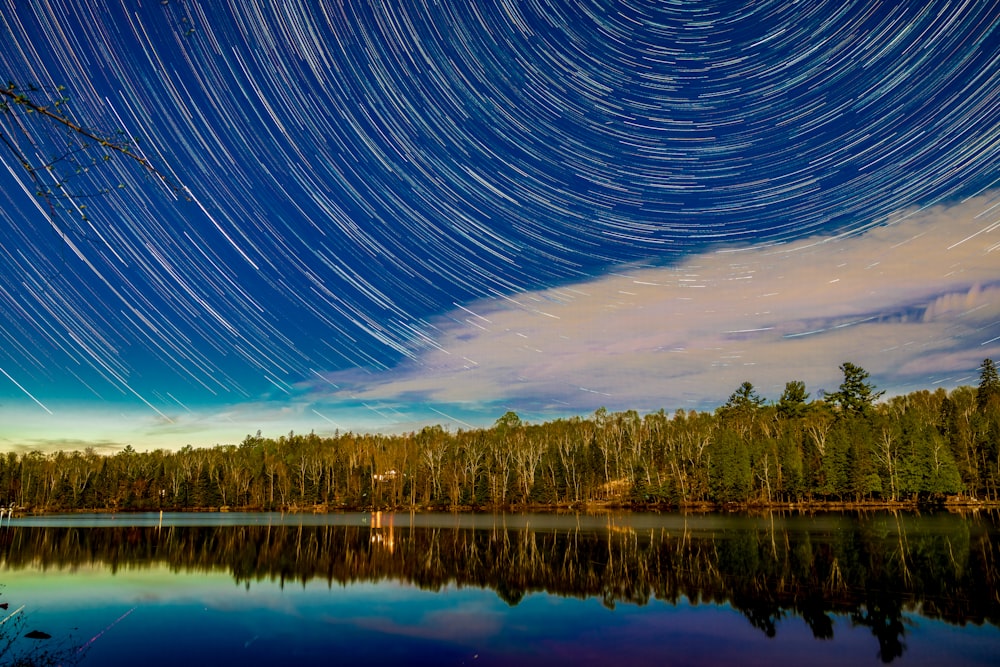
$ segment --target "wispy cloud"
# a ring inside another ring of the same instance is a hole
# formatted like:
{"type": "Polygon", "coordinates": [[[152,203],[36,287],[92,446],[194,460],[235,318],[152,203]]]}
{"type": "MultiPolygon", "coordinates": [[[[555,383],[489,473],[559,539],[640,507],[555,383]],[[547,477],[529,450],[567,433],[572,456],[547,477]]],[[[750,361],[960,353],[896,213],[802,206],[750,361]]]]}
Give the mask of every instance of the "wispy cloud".
{"type": "Polygon", "coordinates": [[[972,382],[981,359],[1000,353],[1000,194],[994,193],[951,205],[902,212],[894,219],[854,236],[808,238],[793,244],[764,248],[733,248],[692,257],[671,268],[626,268],[590,282],[466,304],[434,323],[433,344],[419,351],[417,359],[380,374],[340,373],[327,377],[344,390],[334,395],[364,401],[416,401],[444,405],[499,404],[530,411],[586,412],[601,406],[644,410],[717,406],[742,380],[750,380],[765,394],[775,399],[788,380],[803,379],[812,390],[836,388],[840,380],[839,364],[848,359],[869,369],[879,386],[896,393],[939,384],[947,386],[972,382]]]}
{"type": "Polygon", "coordinates": [[[878,386],[892,394],[923,388],[975,383],[982,358],[1000,358],[1000,192],[955,204],[902,213],[893,220],[853,236],[804,239],[798,243],[766,248],[731,248],[696,256],[670,268],[626,267],[593,281],[462,305],[430,325],[412,359],[391,370],[327,374],[297,385],[292,393],[239,404],[177,409],[162,418],[140,407],[50,405],[51,415],[16,405],[0,406],[6,433],[0,440],[2,449],[73,450],[93,446],[108,454],[130,444],[139,449],[230,444],[259,429],[272,438],[287,432],[410,431],[435,422],[458,428],[489,425],[510,408],[531,421],[591,412],[597,408],[646,410],[717,407],[744,380],[752,381],[761,393],[775,400],[788,380],[804,380],[812,393],[837,388],[841,379],[839,364],[849,360],[869,370],[878,386]]]}

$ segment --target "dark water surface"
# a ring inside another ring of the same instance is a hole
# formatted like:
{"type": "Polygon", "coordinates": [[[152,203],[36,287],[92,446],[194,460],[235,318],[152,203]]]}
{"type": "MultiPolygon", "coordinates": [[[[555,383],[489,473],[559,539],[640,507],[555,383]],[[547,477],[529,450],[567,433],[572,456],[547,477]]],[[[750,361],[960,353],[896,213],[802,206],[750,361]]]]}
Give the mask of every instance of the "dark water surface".
{"type": "Polygon", "coordinates": [[[995,512],[964,515],[867,513],[801,515],[557,514],[480,515],[360,513],[328,515],[222,514],[73,515],[4,520],[0,532],[0,617],[0,664],[10,664],[18,654],[54,664],[107,665],[316,665],[339,664],[516,665],[880,665],[996,665],[1000,659],[1000,530],[995,512]],[[50,639],[25,638],[32,629],[51,635],[50,639]]]}

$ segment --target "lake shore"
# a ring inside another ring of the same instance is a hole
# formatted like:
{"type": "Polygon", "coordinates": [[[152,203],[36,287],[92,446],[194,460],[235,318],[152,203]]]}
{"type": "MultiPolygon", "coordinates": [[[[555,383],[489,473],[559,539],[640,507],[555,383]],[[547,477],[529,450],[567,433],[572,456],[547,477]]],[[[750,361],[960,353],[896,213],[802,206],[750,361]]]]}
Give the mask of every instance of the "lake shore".
{"type": "Polygon", "coordinates": [[[943,499],[892,501],[825,501],[722,503],[703,502],[691,503],[639,503],[616,500],[583,501],[575,503],[539,503],[496,505],[440,505],[360,506],[344,504],[287,505],[270,508],[251,506],[164,507],[159,509],[139,508],[15,508],[13,516],[38,516],[62,514],[123,514],[159,512],[194,513],[228,513],[232,512],[255,513],[278,512],[290,514],[332,514],[348,512],[426,513],[441,512],[476,514],[523,512],[550,513],[583,513],[588,514],[609,512],[652,513],[679,512],[687,514],[762,513],[801,513],[895,511],[911,512],[940,511],[963,513],[1000,508],[1000,502],[956,497],[943,499]]]}

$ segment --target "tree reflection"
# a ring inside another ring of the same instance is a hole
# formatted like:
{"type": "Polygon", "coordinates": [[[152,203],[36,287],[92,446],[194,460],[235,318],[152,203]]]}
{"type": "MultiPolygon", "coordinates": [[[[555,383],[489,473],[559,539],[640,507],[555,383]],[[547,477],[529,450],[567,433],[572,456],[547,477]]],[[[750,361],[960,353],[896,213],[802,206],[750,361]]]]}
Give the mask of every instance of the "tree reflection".
{"type": "Polygon", "coordinates": [[[875,593],[865,606],[852,612],[851,619],[854,624],[869,627],[879,644],[878,656],[884,663],[888,663],[897,658],[902,656],[905,646],[903,639],[905,632],[901,607],[898,599],[884,592],[880,591],[875,593]]]}
{"type": "Polygon", "coordinates": [[[563,523],[557,528],[511,528],[500,515],[490,527],[423,527],[409,515],[378,514],[364,525],[268,525],[169,527],[11,527],[0,535],[0,553],[7,567],[69,568],[98,563],[113,571],[164,564],[178,571],[226,571],[247,588],[260,581],[326,581],[330,586],[393,579],[436,592],[449,585],[487,587],[512,606],[534,592],[601,600],[606,607],[659,601],[728,604],[769,637],[778,636],[781,624],[796,616],[804,621],[817,639],[833,639],[836,616],[870,629],[877,642],[879,659],[888,663],[904,654],[908,614],[959,624],[1000,624],[1000,600],[997,595],[998,532],[994,516],[907,516],[888,514],[809,517],[696,517],[655,527],[623,517],[609,517],[605,525],[563,523]]]}

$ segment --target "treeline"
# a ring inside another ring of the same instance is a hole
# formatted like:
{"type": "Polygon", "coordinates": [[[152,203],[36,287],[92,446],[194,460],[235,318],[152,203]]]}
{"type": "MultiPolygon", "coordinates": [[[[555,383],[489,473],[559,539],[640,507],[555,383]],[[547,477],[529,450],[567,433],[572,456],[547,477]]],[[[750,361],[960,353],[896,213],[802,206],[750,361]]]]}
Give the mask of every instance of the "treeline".
{"type": "Polygon", "coordinates": [[[330,437],[292,433],[276,438],[249,435],[238,445],[137,452],[131,446],[109,457],[92,452],[8,453],[0,457],[0,501],[29,511],[194,509],[205,508],[317,510],[419,507],[446,508],[493,508],[526,505],[561,506],[599,502],[632,506],[825,502],[934,502],[957,496],[970,501],[1000,502],[1000,382],[994,362],[985,359],[978,387],[918,391],[882,401],[865,370],[848,362],[840,366],[845,379],[836,392],[811,400],[802,381],[790,381],[778,401],[767,403],[747,381],[715,412],[636,413],[599,410],[591,416],[529,425],[509,411],[492,428],[449,431],[437,426],[401,435],[338,433],[330,437]]]}

